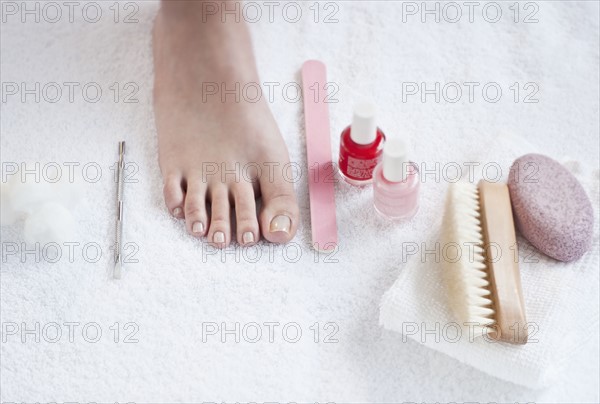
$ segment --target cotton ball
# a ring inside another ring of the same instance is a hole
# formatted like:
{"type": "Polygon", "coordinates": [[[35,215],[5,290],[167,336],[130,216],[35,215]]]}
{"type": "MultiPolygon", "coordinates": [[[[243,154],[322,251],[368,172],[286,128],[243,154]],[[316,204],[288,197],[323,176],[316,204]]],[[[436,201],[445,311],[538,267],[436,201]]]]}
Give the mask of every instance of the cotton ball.
{"type": "Polygon", "coordinates": [[[3,226],[7,225],[11,225],[17,221],[19,217],[21,212],[14,209],[12,202],[12,188],[9,181],[6,183],[0,183],[0,206],[1,210],[0,215],[0,224],[3,226]]]}
{"type": "Polygon", "coordinates": [[[38,210],[44,203],[54,200],[52,189],[52,184],[44,181],[36,182],[33,180],[25,182],[18,180],[20,181],[12,181],[11,192],[11,201],[13,208],[26,213],[31,214],[38,210]]]}
{"type": "Polygon", "coordinates": [[[81,201],[83,193],[79,184],[69,182],[67,177],[63,176],[59,181],[55,182],[42,181],[36,182],[33,178],[25,182],[12,180],[11,193],[11,201],[14,208],[32,215],[42,204],[53,202],[60,203],[71,208],[78,204],[81,201]]]}
{"type": "Polygon", "coordinates": [[[74,241],[77,233],[77,229],[75,221],[71,213],[61,204],[54,202],[50,202],[44,204],[29,215],[25,221],[24,230],[24,235],[25,241],[32,244],[36,243],[45,244],[52,242],[61,243],[68,241],[74,241]]]}

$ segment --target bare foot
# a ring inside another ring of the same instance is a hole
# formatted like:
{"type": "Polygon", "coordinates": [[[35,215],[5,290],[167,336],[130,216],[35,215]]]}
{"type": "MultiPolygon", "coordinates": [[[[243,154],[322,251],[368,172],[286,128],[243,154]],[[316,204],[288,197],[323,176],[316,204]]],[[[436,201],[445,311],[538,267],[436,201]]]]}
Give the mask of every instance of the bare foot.
{"type": "Polygon", "coordinates": [[[203,83],[223,83],[227,89],[234,89],[236,81],[243,88],[246,83],[259,83],[248,31],[244,23],[237,23],[231,18],[223,24],[218,16],[203,21],[199,2],[187,2],[164,1],[155,21],[153,37],[155,74],[154,103],[159,146],[159,161],[164,183],[164,198],[169,211],[177,218],[185,218],[187,230],[193,235],[199,237],[206,236],[209,242],[218,247],[226,247],[232,238],[231,208],[235,207],[236,237],[239,244],[249,245],[258,241],[261,235],[269,241],[280,243],[289,241],[295,234],[299,216],[293,184],[285,179],[283,168],[289,161],[288,151],[264,97],[257,103],[246,101],[241,97],[237,103],[234,95],[228,95],[223,102],[221,94],[203,97],[203,83]],[[262,206],[257,216],[256,201],[257,196],[262,196],[262,206]]]}

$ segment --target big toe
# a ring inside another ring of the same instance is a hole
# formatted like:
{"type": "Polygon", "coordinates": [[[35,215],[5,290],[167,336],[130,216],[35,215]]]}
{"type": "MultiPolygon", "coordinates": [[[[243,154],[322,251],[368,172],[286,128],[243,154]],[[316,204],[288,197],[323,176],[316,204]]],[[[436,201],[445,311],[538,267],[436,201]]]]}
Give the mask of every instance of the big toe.
{"type": "Polygon", "coordinates": [[[262,235],[267,240],[276,243],[284,243],[290,241],[294,236],[296,232],[299,219],[299,210],[297,204],[293,185],[290,181],[286,181],[282,176],[276,176],[273,178],[261,178],[260,185],[262,197],[262,206],[259,219],[262,235]]]}

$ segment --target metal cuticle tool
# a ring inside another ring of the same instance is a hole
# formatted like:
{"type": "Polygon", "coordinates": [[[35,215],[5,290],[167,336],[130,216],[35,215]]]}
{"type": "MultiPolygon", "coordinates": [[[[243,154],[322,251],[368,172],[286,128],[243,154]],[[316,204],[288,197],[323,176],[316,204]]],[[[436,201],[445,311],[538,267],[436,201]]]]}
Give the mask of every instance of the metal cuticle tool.
{"type": "Polygon", "coordinates": [[[119,158],[117,170],[117,191],[116,195],[117,201],[116,205],[117,209],[116,227],[116,231],[114,251],[115,252],[114,259],[113,279],[120,279],[123,265],[122,252],[123,219],[124,208],[123,199],[124,168],[125,141],[119,141],[119,158]]]}

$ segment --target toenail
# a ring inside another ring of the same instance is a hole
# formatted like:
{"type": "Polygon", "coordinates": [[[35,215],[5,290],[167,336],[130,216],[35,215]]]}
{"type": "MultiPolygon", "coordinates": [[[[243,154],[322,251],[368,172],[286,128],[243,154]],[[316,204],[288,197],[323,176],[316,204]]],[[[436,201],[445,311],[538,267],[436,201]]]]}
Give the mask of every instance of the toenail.
{"type": "Polygon", "coordinates": [[[182,209],[178,207],[173,210],[173,215],[177,217],[181,215],[182,211],[182,209]]]}
{"type": "Polygon", "coordinates": [[[203,233],[204,229],[204,226],[202,222],[194,222],[192,226],[192,232],[195,233],[203,233]]]}
{"type": "Polygon", "coordinates": [[[223,232],[217,231],[219,232],[215,232],[213,236],[213,242],[216,243],[224,243],[225,241],[225,235],[223,232]]]}
{"type": "Polygon", "coordinates": [[[246,244],[251,243],[255,241],[254,236],[255,235],[251,232],[245,232],[243,235],[242,240],[243,238],[243,243],[246,244]]]}
{"type": "Polygon", "coordinates": [[[270,232],[282,232],[289,233],[291,226],[291,220],[288,216],[284,215],[279,215],[274,217],[271,221],[270,226],[270,232]]]}

